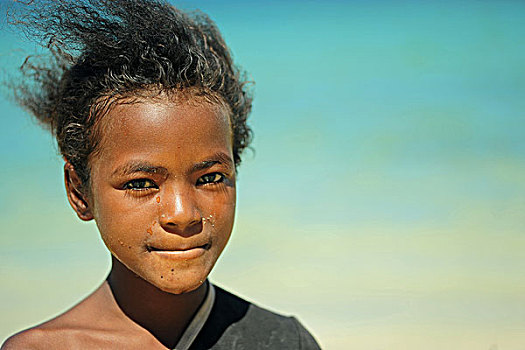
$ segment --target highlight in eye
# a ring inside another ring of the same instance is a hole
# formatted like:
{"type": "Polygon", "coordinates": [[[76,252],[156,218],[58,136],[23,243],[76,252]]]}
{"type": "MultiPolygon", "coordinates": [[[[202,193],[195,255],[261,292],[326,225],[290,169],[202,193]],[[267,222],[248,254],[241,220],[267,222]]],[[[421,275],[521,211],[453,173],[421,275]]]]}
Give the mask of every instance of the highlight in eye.
{"type": "Polygon", "coordinates": [[[135,190],[140,191],[152,189],[157,189],[158,187],[155,183],[154,181],[147,179],[136,179],[130,181],[125,184],[124,183],[123,189],[130,190],[135,190]]]}
{"type": "Polygon", "coordinates": [[[219,173],[215,172],[213,173],[206,174],[200,177],[197,181],[197,185],[213,184],[220,183],[224,182],[225,178],[224,174],[219,173]]]}

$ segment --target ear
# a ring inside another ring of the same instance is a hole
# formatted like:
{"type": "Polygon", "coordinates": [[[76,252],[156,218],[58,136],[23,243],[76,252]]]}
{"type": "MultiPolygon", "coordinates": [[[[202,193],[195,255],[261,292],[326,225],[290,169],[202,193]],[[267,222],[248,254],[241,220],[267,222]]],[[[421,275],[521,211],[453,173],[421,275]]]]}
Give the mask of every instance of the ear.
{"type": "Polygon", "coordinates": [[[82,183],[79,177],[74,168],[70,163],[66,161],[64,168],[64,174],[65,186],[68,199],[71,206],[77,214],[81,220],[88,221],[93,219],[93,215],[86,197],[82,190],[82,183]]]}

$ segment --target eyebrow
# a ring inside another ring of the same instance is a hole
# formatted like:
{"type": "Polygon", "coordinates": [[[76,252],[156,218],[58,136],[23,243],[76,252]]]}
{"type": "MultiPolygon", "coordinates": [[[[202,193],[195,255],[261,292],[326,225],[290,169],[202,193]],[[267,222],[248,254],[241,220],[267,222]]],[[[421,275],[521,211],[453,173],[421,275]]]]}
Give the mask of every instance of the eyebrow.
{"type": "MultiPolygon", "coordinates": [[[[113,175],[124,176],[130,175],[134,173],[142,173],[155,174],[168,175],[168,170],[164,167],[156,166],[146,161],[132,161],[113,170],[113,175]]],[[[225,166],[230,169],[233,169],[233,161],[231,157],[222,152],[217,152],[208,159],[193,165],[190,170],[191,173],[207,169],[216,164],[220,164],[225,166]]]]}
{"type": "Polygon", "coordinates": [[[190,172],[195,172],[207,169],[211,167],[216,164],[220,164],[225,166],[229,168],[229,169],[233,169],[233,161],[231,157],[226,154],[222,152],[217,152],[208,159],[198,163],[194,164],[191,168],[190,172]]]}
{"type": "Polygon", "coordinates": [[[155,166],[148,162],[144,161],[132,161],[114,170],[113,175],[117,175],[124,176],[139,172],[143,173],[167,175],[168,171],[165,167],[155,166]]]}

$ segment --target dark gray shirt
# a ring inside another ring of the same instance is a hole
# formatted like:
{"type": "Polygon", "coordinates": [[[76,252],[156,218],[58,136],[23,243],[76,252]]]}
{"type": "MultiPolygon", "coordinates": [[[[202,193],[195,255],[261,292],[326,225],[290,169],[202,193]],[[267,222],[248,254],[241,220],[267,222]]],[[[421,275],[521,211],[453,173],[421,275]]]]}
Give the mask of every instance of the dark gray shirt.
{"type": "Polygon", "coordinates": [[[220,288],[215,285],[215,300],[210,315],[189,350],[202,350],[206,349],[221,350],[255,350],[259,349],[298,350],[319,350],[319,346],[313,337],[296,318],[282,316],[259,307],[244,300],[220,288]]]}

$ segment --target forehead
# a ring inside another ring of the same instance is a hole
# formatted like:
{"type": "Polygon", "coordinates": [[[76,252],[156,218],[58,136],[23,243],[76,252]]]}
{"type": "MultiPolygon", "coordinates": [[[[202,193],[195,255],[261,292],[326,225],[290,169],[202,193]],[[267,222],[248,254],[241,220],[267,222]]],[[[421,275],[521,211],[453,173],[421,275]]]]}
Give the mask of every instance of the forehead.
{"type": "Polygon", "coordinates": [[[172,98],[164,96],[153,98],[143,98],[131,100],[124,100],[114,103],[101,119],[99,127],[99,142],[94,158],[113,156],[131,151],[142,154],[179,151],[177,153],[188,151],[202,153],[210,149],[228,150],[231,154],[232,142],[232,132],[228,110],[223,104],[214,102],[199,96],[188,98],[172,98]]]}

